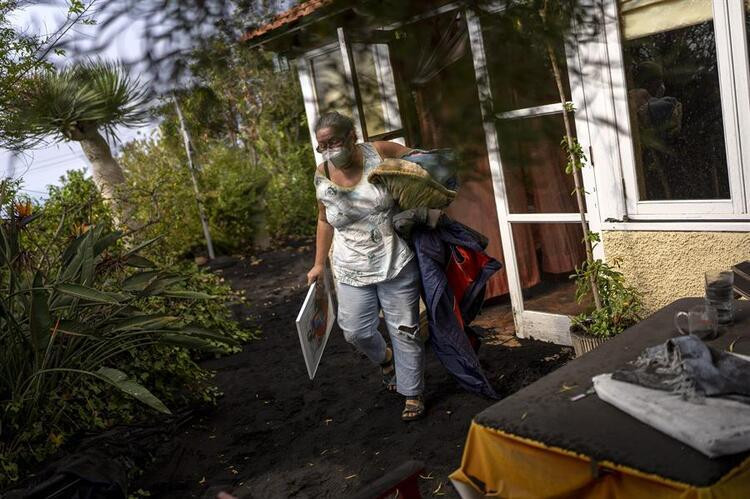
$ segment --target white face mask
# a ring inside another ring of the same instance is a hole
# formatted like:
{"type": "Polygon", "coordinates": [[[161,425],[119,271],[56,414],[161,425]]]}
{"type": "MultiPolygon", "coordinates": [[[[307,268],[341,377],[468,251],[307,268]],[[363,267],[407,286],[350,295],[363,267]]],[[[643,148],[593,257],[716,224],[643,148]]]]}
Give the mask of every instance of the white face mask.
{"type": "Polygon", "coordinates": [[[348,148],[340,147],[324,150],[322,154],[324,160],[329,161],[336,167],[340,168],[349,164],[351,159],[352,153],[348,148]]]}

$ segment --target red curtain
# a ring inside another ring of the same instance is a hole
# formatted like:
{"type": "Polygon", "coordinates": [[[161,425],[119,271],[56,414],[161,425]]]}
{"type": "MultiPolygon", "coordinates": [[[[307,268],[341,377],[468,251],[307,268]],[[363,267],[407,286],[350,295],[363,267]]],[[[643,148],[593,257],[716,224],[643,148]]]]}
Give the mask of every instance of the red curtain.
{"type": "MultiPolygon", "coordinates": [[[[453,17],[435,21],[426,21],[419,36],[406,37],[413,43],[419,42],[418,46],[405,45],[392,51],[394,65],[408,87],[419,137],[410,145],[422,148],[454,148],[463,161],[457,198],[446,211],[450,216],[480,232],[489,239],[488,254],[504,263],[495,203],[495,197],[489,164],[473,65],[469,50],[457,57],[458,47],[464,39],[460,36],[446,36],[445,32],[466,28],[453,17]],[[424,47],[443,50],[450,55],[451,64],[434,64],[429,78],[418,78],[425,70],[416,71],[425,64],[415,64],[410,54],[420,53],[419,61],[423,60],[424,47]]],[[[501,146],[508,201],[513,213],[527,213],[531,205],[536,212],[576,212],[570,179],[563,170],[565,160],[558,145],[562,132],[543,130],[550,123],[536,125],[530,122],[531,128],[526,138],[512,137],[501,146]]],[[[541,282],[542,273],[564,274],[571,271],[584,257],[580,229],[573,224],[513,224],[513,234],[516,257],[522,286],[525,290],[541,282]]],[[[487,298],[505,295],[509,290],[506,274],[504,269],[493,276],[487,287],[487,298]]]]}
{"type": "MultiPolygon", "coordinates": [[[[504,262],[491,175],[480,116],[476,115],[480,109],[472,72],[468,73],[471,85],[461,84],[462,89],[456,94],[453,82],[462,69],[466,73],[466,61],[460,61],[427,83],[415,89],[414,94],[421,137],[420,148],[452,147],[458,150],[464,162],[460,174],[460,186],[456,198],[446,211],[448,215],[485,235],[489,241],[487,253],[498,260],[504,262]]],[[[517,259],[523,287],[530,287],[540,282],[540,270],[534,246],[534,238],[531,228],[527,226],[514,227],[517,259]]],[[[487,298],[505,295],[509,290],[506,274],[503,269],[491,278],[487,286],[487,298]]],[[[523,192],[510,193],[525,196],[523,192]]]]}

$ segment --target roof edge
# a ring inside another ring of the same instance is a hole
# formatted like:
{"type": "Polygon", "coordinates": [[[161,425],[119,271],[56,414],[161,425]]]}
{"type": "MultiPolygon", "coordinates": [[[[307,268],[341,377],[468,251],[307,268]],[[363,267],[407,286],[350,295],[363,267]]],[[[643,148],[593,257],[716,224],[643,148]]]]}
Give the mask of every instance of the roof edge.
{"type": "Polygon", "coordinates": [[[291,24],[307,16],[317,12],[335,3],[338,0],[307,0],[294,7],[275,16],[274,20],[264,25],[249,31],[240,37],[240,42],[247,42],[261,37],[291,24]]]}

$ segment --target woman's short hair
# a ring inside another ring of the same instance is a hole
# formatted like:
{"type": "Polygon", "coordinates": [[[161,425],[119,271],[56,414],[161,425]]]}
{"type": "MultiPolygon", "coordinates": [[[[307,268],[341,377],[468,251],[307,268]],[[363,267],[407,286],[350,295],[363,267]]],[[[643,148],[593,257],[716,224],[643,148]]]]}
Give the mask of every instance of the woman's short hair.
{"type": "Polygon", "coordinates": [[[335,137],[341,138],[345,138],[349,132],[354,132],[354,121],[349,117],[335,111],[323,113],[318,119],[314,128],[315,133],[322,129],[327,128],[331,129],[335,137]]]}

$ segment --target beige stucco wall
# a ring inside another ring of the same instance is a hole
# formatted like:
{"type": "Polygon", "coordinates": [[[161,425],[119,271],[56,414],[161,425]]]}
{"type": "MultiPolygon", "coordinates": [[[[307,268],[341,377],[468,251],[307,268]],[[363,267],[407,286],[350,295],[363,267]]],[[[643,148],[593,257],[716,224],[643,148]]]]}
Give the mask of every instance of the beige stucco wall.
{"type": "Polygon", "coordinates": [[[652,312],[684,296],[703,296],[703,272],[712,269],[727,269],[736,263],[750,259],[750,233],[718,232],[674,232],[606,231],[603,238],[606,259],[610,261],[614,258],[622,258],[621,269],[629,282],[644,294],[644,303],[648,312],[652,312]]]}

